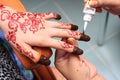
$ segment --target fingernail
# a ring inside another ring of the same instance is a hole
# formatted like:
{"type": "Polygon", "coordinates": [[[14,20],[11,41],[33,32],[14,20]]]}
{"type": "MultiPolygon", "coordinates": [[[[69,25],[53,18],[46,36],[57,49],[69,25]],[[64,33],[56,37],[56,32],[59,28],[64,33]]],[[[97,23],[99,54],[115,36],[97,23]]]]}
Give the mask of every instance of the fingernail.
{"type": "Polygon", "coordinates": [[[60,20],[61,19],[61,15],[58,14],[56,18],[56,20],[60,20]]]}
{"type": "Polygon", "coordinates": [[[71,30],[78,30],[78,26],[73,24],[71,24],[71,30]]]}
{"type": "Polygon", "coordinates": [[[42,54],[38,63],[41,64],[46,65],[46,66],[50,65],[51,61],[44,56],[42,54]]]}
{"type": "Polygon", "coordinates": [[[75,55],[82,55],[83,54],[83,50],[82,50],[79,48],[75,46],[73,52],[71,52],[75,55]]]}
{"type": "Polygon", "coordinates": [[[79,41],[86,41],[86,42],[90,40],[90,37],[89,36],[82,33],[81,34],[79,41]]]}

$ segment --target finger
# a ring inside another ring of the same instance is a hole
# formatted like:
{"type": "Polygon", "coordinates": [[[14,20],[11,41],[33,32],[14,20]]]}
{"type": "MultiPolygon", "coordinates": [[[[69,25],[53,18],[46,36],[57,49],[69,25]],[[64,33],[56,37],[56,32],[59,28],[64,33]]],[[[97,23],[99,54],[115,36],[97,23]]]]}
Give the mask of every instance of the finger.
{"type": "Polygon", "coordinates": [[[68,52],[75,54],[73,53],[77,54],[76,53],[80,55],[83,54],[83,50],[82,50],[77,47],[63,41],[53,39],[49,40],[50,44],[48,45],[54,48],[68,52]]]}
{"type": "Polygon", "coordinates": [[[81,33],[80,32],[80,36],[79,41],[86,41],[86,42],[90,41],[90,37],[88,35],[81,33]]]}
{"type": "Polygon", "coordinates": [[[71,37],[76,39],[77,40],[82,41],[86,41],[86,42],[90,40],[90,37],[88,35],[80,33],[76,31],[73,31],[65,29],[53,29],[55,30],[52,29],[51,37],[55,37],[64,38],[70,38],[71,37]]]}
{"type": "Polygon", "coordinates": [[[107,7],[105,6],[110,7],[116,6],[119,2],[112,0],[114,1],[110,0],[112,1],[106,0],[90,0],[89,3],[90,6],[93,7],[107,7]]]}
{"type": "Polygon", "coordinates": [[[52,56],[52,52],[51,48],[45,47],[38,47],[35,46],[31,48],[33,49],[38,52],[39,52],[40,55],[41,53],[40,60],[36,63],[40,64],[45,65],[47,66],[50,65],[51,61],[48,59],[52,56]]]}
{"type": "Polygon", "coordinates": [[[46,57],[48,59],[52,56],[52,52],[51,48],[47,47],[39,47],[33,46],[35,47],[31,47],[42,55],[46,57]]]}
{"type": "Polygon", "coordinates": [[[56,22],[48,21],[48,23],[47,21],[48,25],[52,25],[50,26],[54,28],[65,29],[78,30],[78,26],[73,24],[64,23],[60,22],[56,22]]]}
{"type": "Polygon", "coordinates": [[[46,19],[57,19],[57,20],[61,19],[61,16],[58,14],[50,12],[45,12],[47,13],[39,14],[41,15],[46,19]]]}
{"type": "Polygon", "coordinates": [[[18,44],[17,45],[17,50],[18,50],[24,55],[31,59],[32,61],[36,63],[37,62],[39,61],[41,54],[39,53],[35,50],[31,48],[32,47],[25,43],[20,43],[18,44]]]}
{"type": "Polygon", "coordinates": [[[66,29],[53,29],[55,30],[52,29],[51,37],[56,37],[63,38],[67,38],[72,37],[78,40],[80,39],[80,33],[79,32],[66,29]]]}
{"type": "Polygon", "coordinates": [[[99,5],[98,0],[90,0],[89,3],[90,6],[93,7],[100,7],[100,3],[99,5]]]}
{"type": "Polygon", "coordinates": [[[73,38],[68,38],[67,41],[67,43],[71,43],[69,44],[76,46],[78,45],[76,40],[73,38]]]}
{"type": "MultiPolygon", "coordinates": [[[[69,43],[72,45],[76,46],[77,48],[78,45],[75,39],[73,38],[68,38],[67,41],[69,43]]],[[[81,55],[76,52],[76,51],[72,54],[77,55],[81,55]]],[[[83,50],[79,48],[82,52],[83,55],[83,50]]]]}
{"type": "MultiPolygon", "coordinates": [[[[77,47],[76,47],[73,45],[75,47],[72,53],[71,51],[70,53],[67,51],[59,49],[56,50],[55,59],[55,63],[57,60],[57,64],[60,60],[60,63],[62,59],[63,61],[65,57],[66,59],[69,55],[74,54],[75,55],[79,55],[83,54],[83,52],[80,48],[80,53],[76,54],[76,51],[75,50],[79,48],[77,47]]],[[[66,43],[67,41],[71,43],[72,44],[74,44],[74,40],[76,39],[70,38],[69,40],[66,38],[62,38],[62,41],[66,43]]],[[[79,51],[78,50],[78,52],[79,52],[79,51]]]]}

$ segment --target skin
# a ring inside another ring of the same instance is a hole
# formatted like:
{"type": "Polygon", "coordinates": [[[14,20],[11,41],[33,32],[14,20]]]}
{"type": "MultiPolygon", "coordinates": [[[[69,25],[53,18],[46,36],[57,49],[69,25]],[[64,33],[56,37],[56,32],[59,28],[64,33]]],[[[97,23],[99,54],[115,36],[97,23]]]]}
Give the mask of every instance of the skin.
{"type": "MultiPolygon", "coordinates": [[[[101,12],[102,11],[102,7],[103,8],[107,11],[111,13],[116,15],[120,15],[120,0],[90,0],[90,2],[89,3],[91,7],[95,7],[97,10],[97,12],[101,12]]],[[[84,0],[85,4],[88,0],[84,0]]]]}
{"type": "Polygon", "coordinates": [[[0,4],[0,28],[8,41],[12,47],[19,51],[21,53],[28,57],[35,62],[38,62],[40,58],[40,55],[37,51],[32,48],[33,46],[42,47],[50,47],[62,50],[69,52],[73,52],[75,46],[72,45],[68,43],[58,40],[54,39],[54,37],[61,38],[68,37],[72,37],[76,39],[76,40],[80,39],[81,34],[79,32],[71,30],[71,28],[74,26],[71,24],[61,22],[51,21],[51,19],[56,19],[56,20],[60,19],[60,15],[59,15],[55,13],[50,12],[42,13],[38,13],[22,12],[18,12],[15,10],[7,6],[0,4]]]}
{"type": "MultiPolygon", "coordinates": [[[[55,74],[56,72],[60,74],[62,73],[63,75],[63,78],[61,75],[61,79],[56,75],[58,77],[57,80],[64,80],[66,78],[68,80],[105,80],[102,76],[98,74],[96,69],[95,66],[85,59],[82,55],[78,56],[77,54],[77,56],[73,54],[60,50],[58,50],[56,51],[55,62],[55,67],[58,69],[52,68],[52,69],[55,74]],[[61,73],[59,73],[60,71],[61,73]]],[[[74,39],[69,39],[69,41],[68,41],[65,39],[62,40],[65,41],[77,46],[77,44],[74,39]]]]}

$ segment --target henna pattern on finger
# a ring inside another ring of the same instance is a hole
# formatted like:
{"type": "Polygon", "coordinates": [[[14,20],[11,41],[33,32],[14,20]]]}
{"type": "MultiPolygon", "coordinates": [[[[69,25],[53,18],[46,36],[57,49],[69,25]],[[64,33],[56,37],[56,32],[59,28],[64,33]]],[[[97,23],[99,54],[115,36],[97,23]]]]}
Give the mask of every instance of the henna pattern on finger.
{"type": "Polygon", "coordinates": [[[36,59],[35,58],[32,52],[30,51],[23,50],[25,49],[22,47],[17,43],[16,42],[17,50],[18,48],[21,53],[25,53],[25,55],[26,55],[32,59],[36,59]]]}
{"type": "Polygon", "coordinates": [[[80,34],[81,33],[73,31],[69,30],[62,30],[68,33],[69,35],[74,37],[77,36],[78,36],[79,38],[80,34]]]}
{"type": "Polygon", "coordinates": [[[72,26],[70,24],[59,22],[60,26],[72,26]]]}
{"type": "Polygon", "coordinates": [[[27,12],[26,13],[20,12],[14,12],[7,10],[7,8],[3,5],[0,4],[0,22],[7,22],[8,24],[8,30],[9,28],[7,35],[6,34],[6,39],[10,42],[12,42],[20,52],[25,53],[31,58],[33,59],[36,57],[34,57],[32,52],[30,51],[28,51],[24,50],[24,48],[18,44],[16,38],[17,40],[17,36],[16,35],[18,31],[18,27],[23,33],[24,34],[25,34],[29,31],[33,33],[34,34],[40,30],[45,29],[45,18],[44,20],[45,16],[46,16],[51,14],[57,17],[57,15],[55,14],[50,13],[40,14],[35,14],[27,12]]]}
{"type": "Polygon", "coordinates": [[[69,44],[65,42],[61,43],[63,42],[59,42],[59,44],[60,44],[62,48],[73,48],[72,45],[69,44]]]}

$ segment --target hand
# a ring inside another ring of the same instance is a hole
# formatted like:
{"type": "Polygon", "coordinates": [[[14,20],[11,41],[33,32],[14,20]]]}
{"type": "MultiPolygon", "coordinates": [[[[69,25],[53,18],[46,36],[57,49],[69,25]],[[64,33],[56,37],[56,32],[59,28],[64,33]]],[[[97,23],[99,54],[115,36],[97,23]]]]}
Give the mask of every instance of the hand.
{"type": "MultiPolygon", "coordinates": [[[[82,35],[78,32],[72,30],[77,30],[78,28],[78,26],[72,24],[62,23],[63,22],[50,21],[51,19],[55,19],[57,20],[61,18],[60,15],[50,12],[38,14],[39,13],[22,12],[18,12],[15,10],[9,7],[2,5],[0,5],[0,28],[3,32],[6,38],[12,47],[16,49],[21,53],[25,55],[31,59],[35,62],[39,61],[40,57],[40,54],[32,48],[33,46],[44,47],[50,47],[62,50],[69,52],[73,52],[75,47],[75,46],[72,45],[59,40],[53,39],[55,37],[60,38],[62,38],[67,37],[65,38],[71,37],[76,38],[74,39],[79,40],[81,36],[82,35]]],[[[78,50],[79,52],[79,49],[78,50]]]]}
{"type": "MultiPolygon", "coordinates": [[[[96,70],[95,66],[86,60],[82,55],[80,56],[75,55],[61,50],[57,50],[56,52],[55,61],[55,65],[59,72],[60,71],[67,79],[68,80],[105,80],[100,76],[98,75],[96,70]]],[[[72,45],[76,45],[77,47],[77,44],[73,38],[71,40],[70,37],[68,41],[64,39],[64,41],[66,41],[72,44],[72,45]]]]}
{"type": "MultiPolygon", "coordinates": [[[[109,12],[116,15],[120,15],[120,0],[90,0],[90,3],[89,3],[91,7],[93,7],[97,8],[97,12],[101,12],[102,9],[100,8],[103,8],[109,12]]],[[[88,0],[84,0],[85,4],[88,0]]]]}

